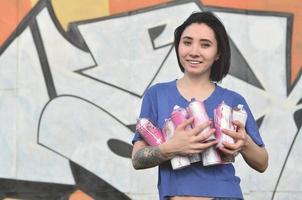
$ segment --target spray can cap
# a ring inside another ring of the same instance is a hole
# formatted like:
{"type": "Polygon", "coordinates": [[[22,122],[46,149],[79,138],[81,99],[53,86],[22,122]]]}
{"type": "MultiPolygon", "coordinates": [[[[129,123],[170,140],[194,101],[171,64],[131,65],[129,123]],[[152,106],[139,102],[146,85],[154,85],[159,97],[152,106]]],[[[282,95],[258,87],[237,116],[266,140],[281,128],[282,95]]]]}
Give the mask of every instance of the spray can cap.
{"type": "Polygon", "coordinates": [[[173,108],[173,110],[179,109],[181,107],[177,105],[176,104],[173,108]]]}
{"type": "Polygon", "coordinates": [[[238,104],[237,107],[238,109],[243,110],[243,105],[242,104],[238,104]]]}

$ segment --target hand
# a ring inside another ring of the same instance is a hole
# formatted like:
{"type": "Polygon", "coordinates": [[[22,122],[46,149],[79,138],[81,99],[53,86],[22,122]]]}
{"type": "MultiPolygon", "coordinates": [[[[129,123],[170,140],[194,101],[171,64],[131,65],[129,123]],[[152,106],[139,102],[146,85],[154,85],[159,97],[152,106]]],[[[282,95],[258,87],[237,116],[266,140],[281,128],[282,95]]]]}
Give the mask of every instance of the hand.
{"type": "Polygon", "coordinates": [[[199,126],[192,129],[186,129],[186,127],[191,125],[193,121],[193,118],[189,118],[191,119],[186,120],[175,129],[174,134],[171,139],[166,142],[167,148],[170,148],[170,151],[174,152],[174,155],[190,155],[202,152],[204,150],[212,146],[217,144],[217,141],[215,140],[208,142],[204,142],[210,135],[214,134],[215,131],[216,130],[210,127],[212,121],[208,121],[204,123],[199,126]]]}
{"type": "Polygon", "coordinates": [[[223,129],[222,132],[227,135],[228,135],[234,139],[234,143],[233,144],[231,143],[223,142],[223,147],[218,148],[226,155],[231,155],[235,156],[246,146],[248,138],[245,128],[241,122],[237,121],[233,121],[232,123],[237,127],[237,130],[233,131],[227,130],[228,129],[223,129]]]}

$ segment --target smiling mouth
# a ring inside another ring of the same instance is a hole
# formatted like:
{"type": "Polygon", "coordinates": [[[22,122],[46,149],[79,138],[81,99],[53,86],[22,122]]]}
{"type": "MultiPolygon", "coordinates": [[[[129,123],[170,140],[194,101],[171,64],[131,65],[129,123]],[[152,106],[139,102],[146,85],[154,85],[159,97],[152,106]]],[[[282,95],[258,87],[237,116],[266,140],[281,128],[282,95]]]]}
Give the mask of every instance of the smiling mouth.
{"type": "Polygon", "coordinates": [[[201,64],[202,62],[203,61],[190,60],[187,61],[191,64],[201,64]]]}

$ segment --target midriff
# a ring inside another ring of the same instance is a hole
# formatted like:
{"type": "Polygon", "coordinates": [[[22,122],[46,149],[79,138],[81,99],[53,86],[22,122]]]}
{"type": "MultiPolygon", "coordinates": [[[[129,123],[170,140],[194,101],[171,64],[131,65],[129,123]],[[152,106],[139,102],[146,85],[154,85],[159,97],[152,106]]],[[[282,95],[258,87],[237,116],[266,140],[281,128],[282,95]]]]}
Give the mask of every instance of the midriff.
{"type": "Polygon", "coordinates": [[[173,196],[175,197],[171,197],[170,200],[213,200],[213,198],[205,197],[195,197],[191,196],[193,197],[189,196],[173,196]]]}

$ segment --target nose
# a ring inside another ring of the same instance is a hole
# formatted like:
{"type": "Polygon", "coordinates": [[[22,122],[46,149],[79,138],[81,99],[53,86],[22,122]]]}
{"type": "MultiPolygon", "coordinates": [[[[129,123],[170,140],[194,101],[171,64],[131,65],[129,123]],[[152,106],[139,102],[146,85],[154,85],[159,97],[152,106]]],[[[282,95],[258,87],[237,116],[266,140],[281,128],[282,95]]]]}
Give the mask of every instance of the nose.
{"type": "Polygon", "coordinates": [[[198,57],[200,55],[199,46],[195,44],[191,46],[189,54],[191,57],[198,57]]]}

